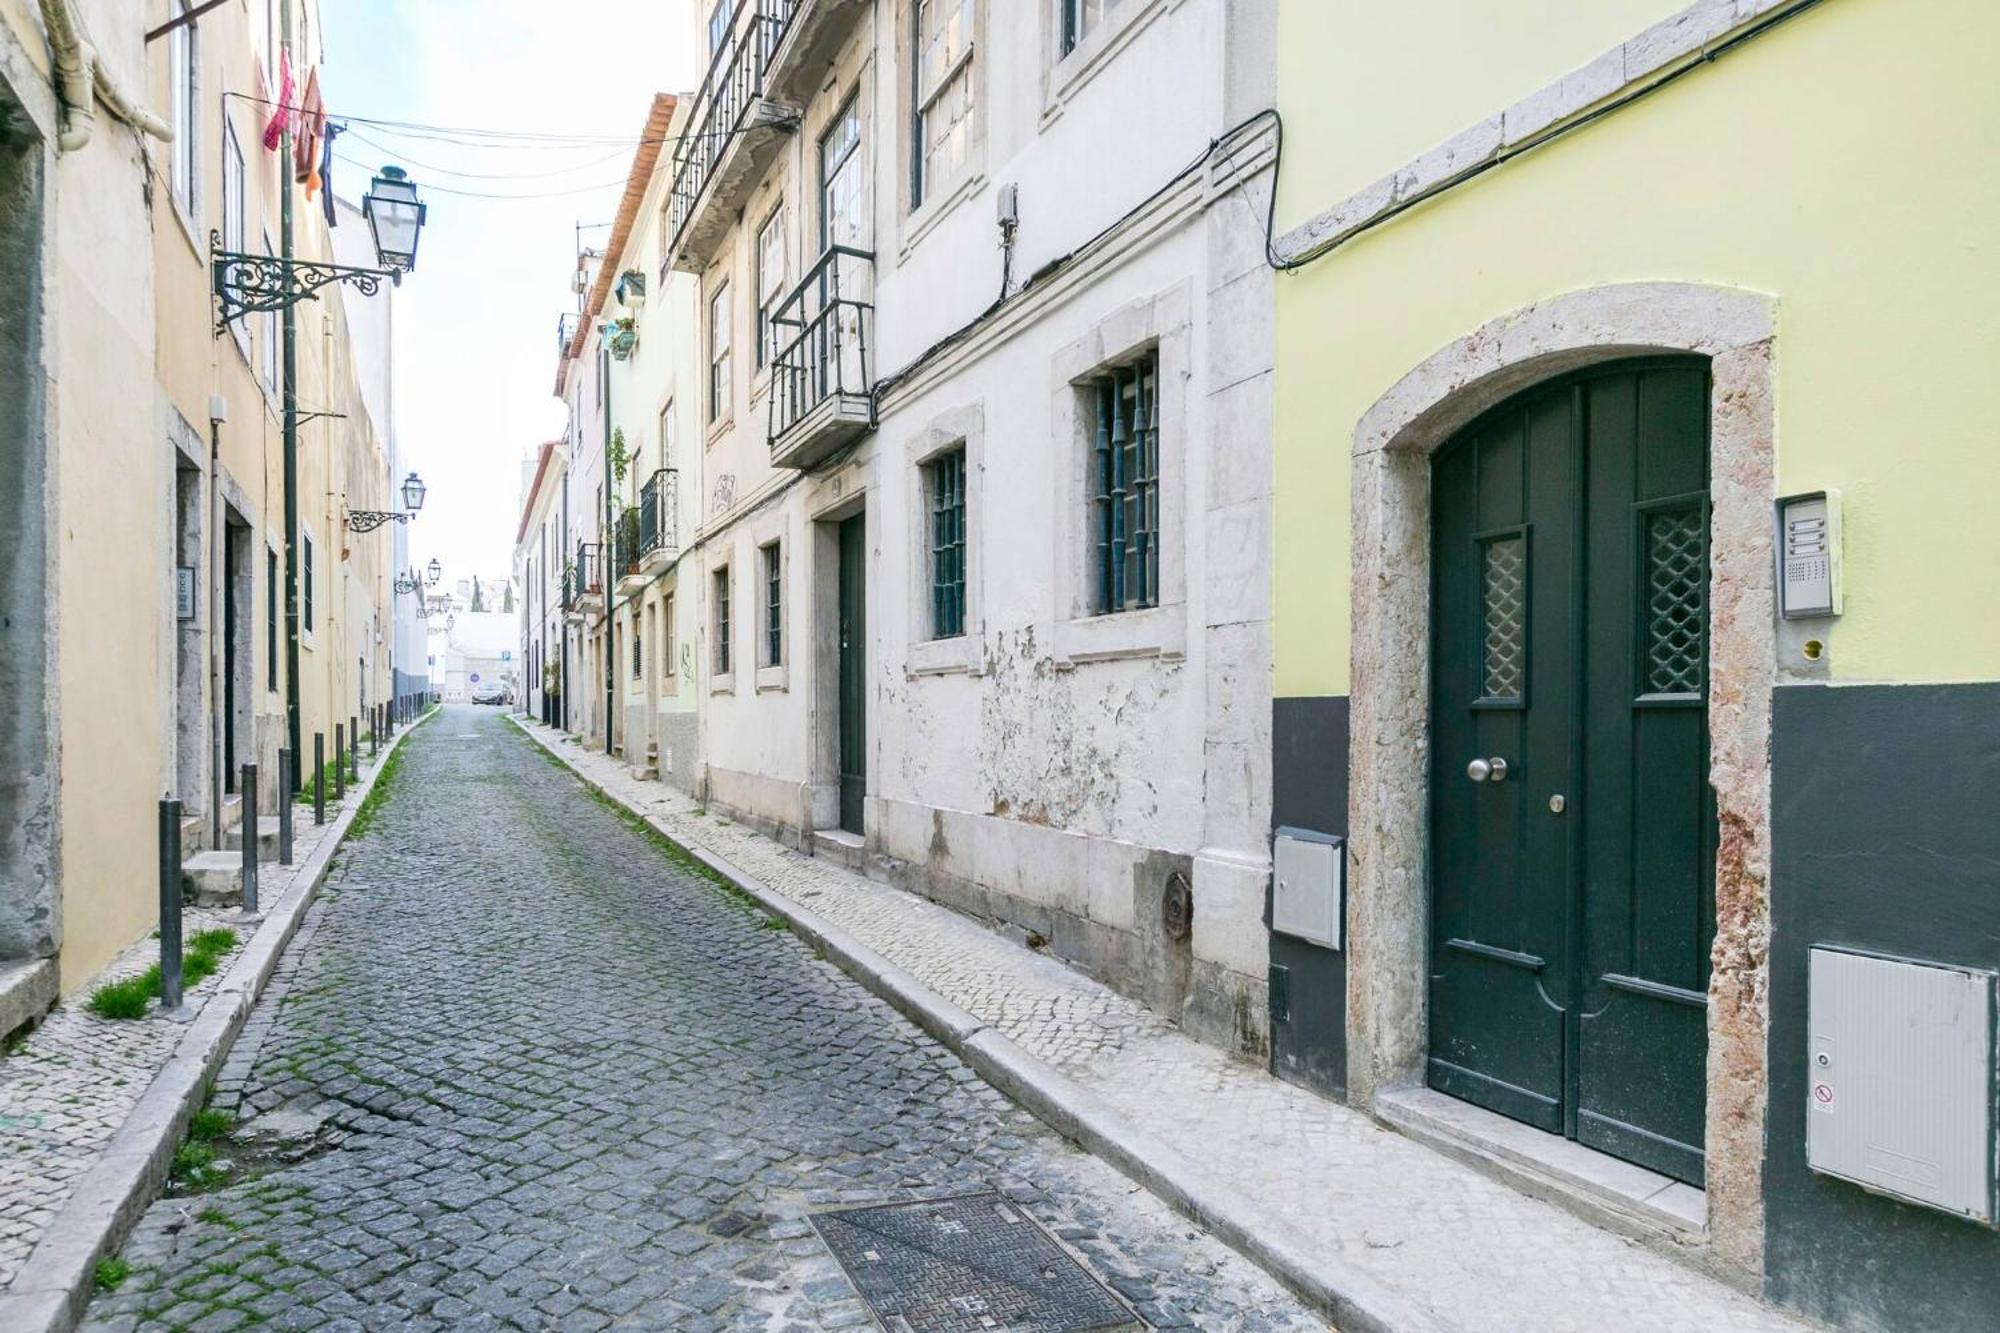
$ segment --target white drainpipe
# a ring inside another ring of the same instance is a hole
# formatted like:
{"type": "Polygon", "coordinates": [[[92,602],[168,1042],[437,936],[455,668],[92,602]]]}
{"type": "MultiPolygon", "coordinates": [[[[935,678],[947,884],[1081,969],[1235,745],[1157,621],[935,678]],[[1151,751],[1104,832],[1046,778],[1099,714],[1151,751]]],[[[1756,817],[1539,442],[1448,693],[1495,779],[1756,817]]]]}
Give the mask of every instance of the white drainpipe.
{"type": "Polygon", "coordinates": [[[57,78],[65,118],[58,142],[62,152],[73,152],[88,143],[94,130],[96,101],[101,100],[114,117],[163,142],[171,142],[174,133],[161,119],[126,98],[94,48],[83,36],[80,24],[70,7],[70,0],[39,0],[54,56],[57,78]]]}

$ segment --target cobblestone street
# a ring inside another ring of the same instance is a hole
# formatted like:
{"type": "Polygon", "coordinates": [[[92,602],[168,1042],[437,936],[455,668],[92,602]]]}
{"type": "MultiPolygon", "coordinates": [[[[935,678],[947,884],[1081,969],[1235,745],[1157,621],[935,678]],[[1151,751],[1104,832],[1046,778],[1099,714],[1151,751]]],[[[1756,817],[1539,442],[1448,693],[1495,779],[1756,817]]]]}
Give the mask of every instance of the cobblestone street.
{"type": "Polygon", "coordinates": [[[1263,1275],[1095,1159],[1073,1150],[751,905],[591,795],[491,710],[453,708],[411,736],[377,818],[345,851],[216,1092],[242,1119],[216,1156],[257,1161],[256,1131],[274,1125],[292,1137],[292,1157],[210,1193],[170,1196],[151,1207],[123,1252],[130,1274],[91,1308],[91,1328],[553,1328],[788,1329],[867,1326],[870,1315],[806,1219],[826,1207],[1000,1191],[1059,1236],[1152,1325],[1250,1330],[1324,1327],[1263,1275]]]}

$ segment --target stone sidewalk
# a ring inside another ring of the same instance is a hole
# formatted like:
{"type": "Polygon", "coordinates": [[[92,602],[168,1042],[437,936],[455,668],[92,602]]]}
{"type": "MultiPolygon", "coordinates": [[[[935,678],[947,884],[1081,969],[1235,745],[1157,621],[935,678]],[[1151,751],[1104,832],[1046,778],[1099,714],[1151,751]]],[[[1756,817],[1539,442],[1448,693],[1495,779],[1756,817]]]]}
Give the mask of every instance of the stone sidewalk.
{"type": "Polygon", "coordinates": [[[1574,1330],[1798,1330],[1804,1327],[1721,1282],[1516,1190],[1339,1104],[1316,1097],[1186,1037],[1147,1008],[949,909],[799,853],[717,815],[662,783],[634,779],[622,763],[518,717],[525,731],[590,782],[680,842],[838,931],[878,958],[861,966],[879,990],[923,992],[904,1012],[923,1011],[982,1071],[1034,1108],[1286,1279],[1342,1313],[1343,1327],[1574,1330]],[[1012,1044],[982,1062],[973,1048],[988,1030],[1012,1044]]]}
{"type": "MultiPolygon", "coordinates": [[[[327,800],[326,823],[314,826],[311,804],[295,805],[293,863],[260,862],[259,896],[265,915],[247,920],[238,909],[184,908],[184,937],[218,926],[233,929],[239,940],[214,975],[185,990],[180,1014],[165,1017],[154,1007],[138,1020],[98,1018],[85,1005],[98,986],[141,974],[159,960],[157,938],[143,938],[56,1006],[34,1029],[0,1054],[0,1314],[10,1319],[17,1306],[41,1314],[41,1308],[17,1281],[89,1174],[132,1137],[134,1114],[162,1071],[173,1066],[190,1040],[216,1028],[211,1014],[243,1003],[244,967],[276,952],[295,904],[302,905],[325,872],[348,813],[358,805],[393,745],[379,758],[361,758],[361,780],[347,784],[345,801],[327,800]]],[[[117,1230],[114,1216],[72,1228],[76,1233],[117,1230]]]]}

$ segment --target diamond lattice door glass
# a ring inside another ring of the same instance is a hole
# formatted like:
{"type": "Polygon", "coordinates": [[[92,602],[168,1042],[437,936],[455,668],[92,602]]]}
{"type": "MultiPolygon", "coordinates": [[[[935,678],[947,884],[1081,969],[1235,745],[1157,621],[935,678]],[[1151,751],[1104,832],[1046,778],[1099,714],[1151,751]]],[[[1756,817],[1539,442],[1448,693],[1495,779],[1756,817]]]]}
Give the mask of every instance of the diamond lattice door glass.
{"type": "Polygon", "coordinates": [[[1713,936],[1714,799],[1707,783],[1708,508],[1706,366],[1693,360],[1624,363],[1544,385],[1490,412],[1437,455],[1433,468],[1432,877],[1431,1084],[1455,1095],[1687,1181],[1701,1181],[1708,946],[1713,936]]]}

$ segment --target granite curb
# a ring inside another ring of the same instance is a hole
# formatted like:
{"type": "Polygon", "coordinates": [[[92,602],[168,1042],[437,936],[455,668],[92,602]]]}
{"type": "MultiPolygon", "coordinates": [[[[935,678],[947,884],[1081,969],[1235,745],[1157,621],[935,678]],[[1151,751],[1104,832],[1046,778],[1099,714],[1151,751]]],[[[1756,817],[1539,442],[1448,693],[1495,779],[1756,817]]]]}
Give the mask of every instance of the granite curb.
{"type": "Polygon", "coordinates": [[[112,1255],[162,1186],[193,1115],[320,888],[352,822],[396,748],[435,711],[435,707],[399,732],[361,781],[348,787],[351,796],[292,882],[266,910],[262,922],[188,1025],[187,1032],[143,1093],[99,1160],[83,1175],[5,1292],[0,1292],[0,1328],[10,1333],[70,1333],[81,1319],[93,1295],[97,1262],[112,1255]]]}
{"type": "Polygon", "coordinates": [[[511,713],[506,716],[526,736],[561,761],[585,785],[639,817],[678,848],[730,882],[856,980],[965,1061],[981,1077],[1050,1126],[1202,1226],[1349,1333],[1448,1333],[1452,1326],[1427,1309],[1331,1255],[1317,1251],[1309,1241],[1240,1192],[1208,1177],[1195,1163],[1113,1109],[1107,1103],[970,1012],[948,1000],[844,930],[774,890],[703,847],[691,845],[577,767],[561,749],[511,713]]]}

